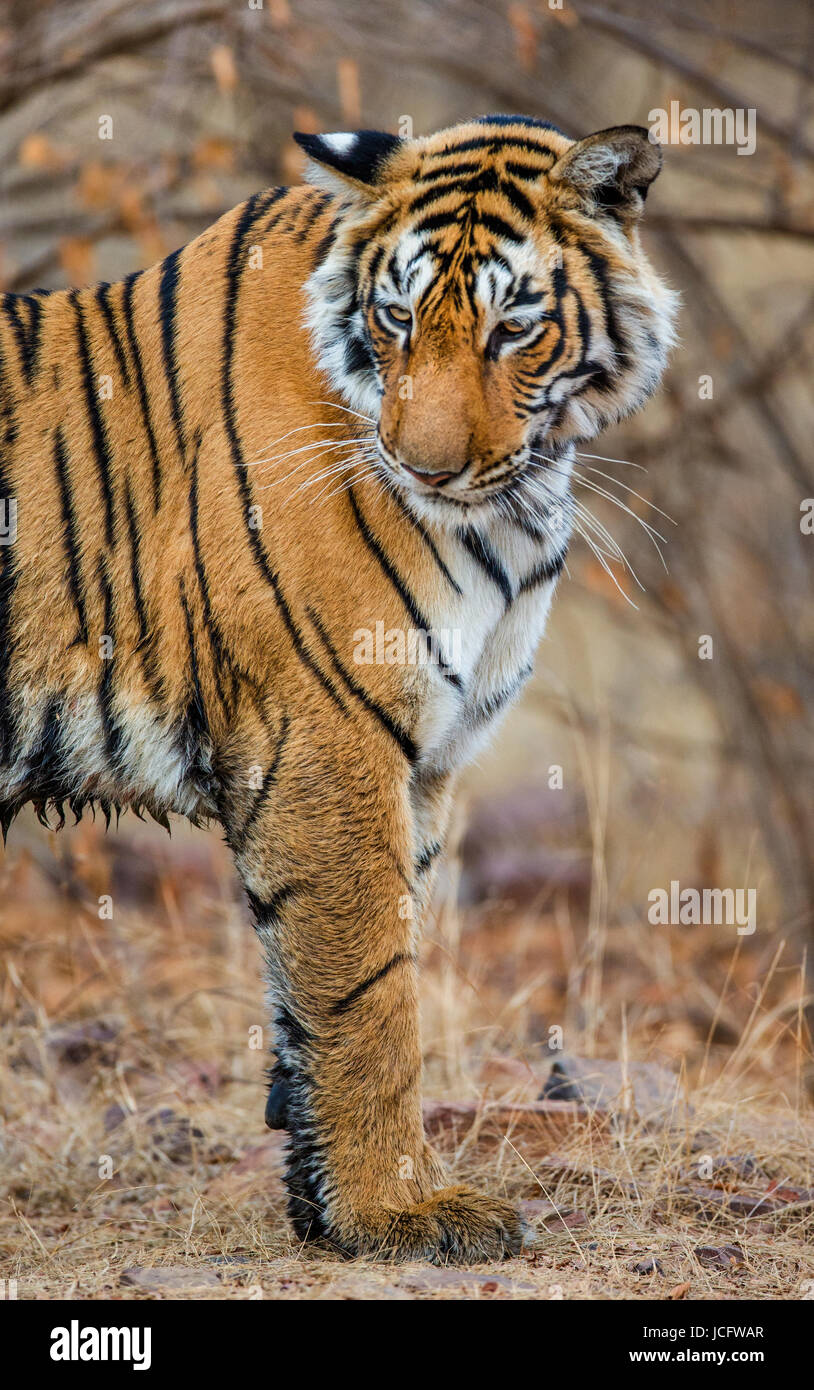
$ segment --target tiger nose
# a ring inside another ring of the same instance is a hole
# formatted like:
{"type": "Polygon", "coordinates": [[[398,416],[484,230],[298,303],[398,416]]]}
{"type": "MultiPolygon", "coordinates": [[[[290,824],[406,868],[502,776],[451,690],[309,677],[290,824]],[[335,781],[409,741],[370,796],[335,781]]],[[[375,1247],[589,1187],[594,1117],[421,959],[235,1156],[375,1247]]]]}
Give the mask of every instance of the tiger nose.
{"type": "Polygon", "coordinates": [[[439,471],[427,472],[415,468],[404,463],[403,466],[414,478],[430,486],[437,487],[442,485],[450,479],[458,475],[452,471],[439,471]]]}

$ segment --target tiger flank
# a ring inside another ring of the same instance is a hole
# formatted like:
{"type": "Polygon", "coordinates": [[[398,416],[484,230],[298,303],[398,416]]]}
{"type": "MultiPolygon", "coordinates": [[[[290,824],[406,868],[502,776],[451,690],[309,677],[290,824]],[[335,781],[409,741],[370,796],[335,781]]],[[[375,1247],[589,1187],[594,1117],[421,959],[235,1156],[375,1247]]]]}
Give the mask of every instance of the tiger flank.
{"type": "Polygon", "coordinates": [[[0,815],[4,831],[25,802],[58,824],[92,804],[219,823],[231,847],[265,953],[275,1038],[267,1124],[288,1130],[288,1201],[295,1233],[352,1254],[476,1262],[519,1250],[523,1223],[509,1203],[448,1181],[422,1130],[417,950],[458,771],[488,739],[528,678],[578,513],[568,491],[574,446],[643,404],[659,383],[673,333],[674,299],[642,254],[637,227],[661,154],[642,128],[623,125],[575,142],[541,120],[496,115],[410,141],[378,132],[298,137],[309,158],[308,185],[259,192],[160,264],[113,285],[0,298],[0,495],[17,515],[0,548],[0,815]],[[420,659],[400,659],[392,634],[421,634],[420,659]]]}

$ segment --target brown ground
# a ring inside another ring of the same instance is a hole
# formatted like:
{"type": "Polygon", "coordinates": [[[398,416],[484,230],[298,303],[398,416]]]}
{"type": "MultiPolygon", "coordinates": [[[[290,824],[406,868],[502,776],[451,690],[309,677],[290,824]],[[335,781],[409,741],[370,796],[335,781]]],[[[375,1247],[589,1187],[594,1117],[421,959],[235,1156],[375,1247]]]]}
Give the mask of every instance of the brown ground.
{"type": "MultiPolygon", "coordinates": [[[[427,1088],[430,1098],[534,1100],[550,1061],[549,1028],[562,1023],[566,1052],[611,1058],[655,1061],[684,1072],[670,1117],[649,1121],[644,1101],[611,1125],[573,1123],[551,1144],[512,1120],[498,1141],[464,1131],[449,1157],[456,1174],[528,1202],[538,1241],[520,1260],[466,1272],[343,1260],[296,1245],[287,1226],[280,1174],[282,1138],[263,1127],[264,1016],[259,955],[219,837],[178,827],[172,840],[127,816],[117,837],[90,823],[56,838],[24,820],[14,828],[2,873],[2,1146],[0,1150],[0,1277],[16,1278],[18,1298],[592,1298],[797,1299],[814,1292],[811,1195],[789,1189],[811,1187],[812,1120],[804,1100],[805,1055],[799,1044],[799,970],[770,962],[776,946],[717,938],[699,955],[698,942],[633,922],[612,924],[588,952],[577,883],[546,901],[449,908],[454,873],[448,873],[427,943],[424,981],[427,1088]],[[99,894],[113,896],[113,920],[98,920],[99,894]],[[592,1011],[592,978],[602,975],[601,1009],[592,1011]],[[705,1155],[717,1161],[709,1181],[698,1167],[705,1155]],[[652,1274],[635,1271],[655,1257],[660,1268],[652,1274]],[[715,1210],[734,1194],[739,1211],[715,1210]]],[[[463,898],[477,890],[472,836],[496,810],[491,799],[464,846],[463,898]]]]}

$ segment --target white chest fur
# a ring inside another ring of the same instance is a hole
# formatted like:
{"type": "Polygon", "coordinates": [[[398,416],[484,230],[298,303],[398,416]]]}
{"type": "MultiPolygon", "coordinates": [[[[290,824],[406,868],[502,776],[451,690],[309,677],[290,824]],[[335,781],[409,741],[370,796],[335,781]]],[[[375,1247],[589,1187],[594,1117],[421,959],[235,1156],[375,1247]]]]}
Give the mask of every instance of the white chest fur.
{"type": "Polygon", "coordinates": [[[432,624],[448,657],[448,666],[461,678],[456,684],[436,663],[430,666],[417,736],[421,764],[434,771],[448,771],[471,759],[486,742],[532,672],[534,654],[544,630],[567,538],[563,533],[555,540],[543,540],[499,521],[488,527],[449,533],[438,546],[461,592],[449,587],[431,609],[432,624]]]}

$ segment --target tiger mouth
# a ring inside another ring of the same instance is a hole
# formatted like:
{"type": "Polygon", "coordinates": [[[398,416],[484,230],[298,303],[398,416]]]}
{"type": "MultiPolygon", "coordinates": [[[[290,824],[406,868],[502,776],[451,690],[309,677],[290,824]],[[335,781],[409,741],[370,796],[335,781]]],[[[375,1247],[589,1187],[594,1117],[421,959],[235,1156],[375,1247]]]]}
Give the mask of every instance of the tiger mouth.
{"type": "Polygon", "coordinates": [[[446,483],[462,476],[470,466],[467,462],[463,469],[457,472],[451,471],[425,472],[414,468],[402,462],[401,467],[415,479],[424,485],[433,488],[441,487],[446,483]]]}
{"type": "Polygon", "coordinates": [[[456,471],[448,470],[421,471],[396,458],[379,437],[377,442],[381,458],[394,480],[403,487],[411,485],[410,480],[420,485],[420,495],[424,501],[444,503],[464,508],[480,505],[499,495],[524,471],[527,450],[524,446],[514,454],[494,461],[485,469],[483,476],[473,476],[475,464],[473,460],[467,461],[461,469],[456,471]],[[448,485],[464,479],[465,493],[450,492],[448,485]],[[492,477],[496,470],[500,470],[498,477],[492,477]]]}

